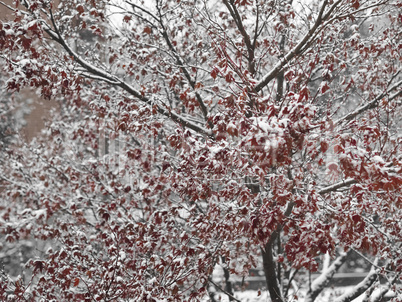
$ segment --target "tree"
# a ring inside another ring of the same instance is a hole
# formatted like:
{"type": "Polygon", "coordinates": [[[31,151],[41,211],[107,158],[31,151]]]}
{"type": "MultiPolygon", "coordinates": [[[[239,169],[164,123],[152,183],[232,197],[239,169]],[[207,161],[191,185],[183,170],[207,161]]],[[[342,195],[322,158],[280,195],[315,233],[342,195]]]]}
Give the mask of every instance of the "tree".
{"type": "Polygon", "coordinates": [[[14,21],[0,23],[0,50],[8,76],[7,89],[15,92],[26,86],[34,87],[43,97],[59,100],[60,107],[43,133],[31,143],[3,151],[2,178],[1,230],[8,247],[24,240],[34,242],[36,255],[26,263],[26,275],[1,283],[2,300],[60,301],[197,301],[209,296],[214,300],[211,288],[222,291],[235,301],[230,276],[244,276],[261,260],[271,301],[291,301],[298,294],[298,287],[306,287],[305,301],[314,301],[351,253],[363,258],[372,268],[365,279],[336,301],[349,301],[364,293],[369,301],[379,301],[391,290],[400,300],[402,187],[401,124],[401,2],[384,0],[293,1],[213,0],[100,1],[78,0],[61,1],[23,0],[8,4],[1,2],[14,16],[14,21]],[[298,282],[297,273],[320,271],[320,277],[308,285],[298,282]],[[226,282],[221,286],[210,277],[216,265],[222,266],[226,282]],[[377,291],[380,275],[389,281],[377,291]]]}

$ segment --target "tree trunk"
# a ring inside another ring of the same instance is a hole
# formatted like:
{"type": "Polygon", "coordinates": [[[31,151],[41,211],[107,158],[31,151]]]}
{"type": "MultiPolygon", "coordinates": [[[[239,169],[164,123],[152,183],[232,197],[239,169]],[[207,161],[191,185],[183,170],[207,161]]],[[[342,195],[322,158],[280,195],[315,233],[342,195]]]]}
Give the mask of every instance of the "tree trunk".
{"type": "Polygon", "coordinates": [[[229,270],[226,265],[226,258],[224,257],[222,257],[222,260],[225,265],[223,268],[225,281],[225,290],[231,295],[228,295],[229,299],[229,301],[234,301],[233,297],[233,290],[231,281],[229,280],[230,276],[230,274],[229,270]]]}
{"type": "Polygon", "coordinates": [[[276,265],[272,255],[274,243],[278,235],[278,231],[274,231],[270,239],[262,251],[263,264],[266,281],[267,286],[272,302],[282,302],[284,301],[279,287],[276,269],[276,265]]]}

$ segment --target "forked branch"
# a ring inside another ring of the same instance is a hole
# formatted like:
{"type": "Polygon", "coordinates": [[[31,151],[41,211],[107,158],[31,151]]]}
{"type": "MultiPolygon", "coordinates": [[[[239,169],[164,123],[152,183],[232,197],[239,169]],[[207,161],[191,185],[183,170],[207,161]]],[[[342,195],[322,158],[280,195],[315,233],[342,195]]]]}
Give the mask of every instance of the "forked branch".
{"type": "MultiPolygon", "coordinates": [[[[204,128],[195,123],[190,121],[175,113],[170,109],[154,103],[153,100],[145,96],[129,84],[115,76],[100,68],[95,66],[84,59],[70,47],[62,36],[53,17],[52,10],[50,12],[52,27],[47,24],[44,24],[44,29],[50,38],[62,46],[65,51],[82,67],[89,73],[98,79],[106,82],[112,85],[119,87],[144,103],[154,107],[157,112],[182,125],[183,127],[191,129],[198,133],[213,137],[212,131],[204,128]]],[[[41,20],[42,24],[43,20],[41,20]]]]}

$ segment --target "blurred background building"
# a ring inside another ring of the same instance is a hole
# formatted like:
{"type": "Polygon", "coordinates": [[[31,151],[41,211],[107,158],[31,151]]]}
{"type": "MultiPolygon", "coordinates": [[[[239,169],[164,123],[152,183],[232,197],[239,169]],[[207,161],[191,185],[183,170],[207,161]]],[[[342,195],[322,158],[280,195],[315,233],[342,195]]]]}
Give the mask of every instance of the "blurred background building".
{"type": "MultiPolygon", "coordinates": [[[[38,95],[34,89],[25,88],[21,91],[12,95],[8,93],[0,93],[0,110],[3,108],[2,114],[12,115],[9,120],[15,120],[15,125],[11,125],[20,129],[21,137],[28,141],[30,141],[34,137],[44,128],[46,119],[49,116],[50,110],[56,106],[55,102],[51,100],[45,100],[38,95]],[[17,98],[19,106],[11,111],[7,111],[7,104],[12,97],[17,98]]],[[[12,11],[0,4],[0,19],[2,22],[6,22],[14,18],[12,11]]],[[[3,73],[0,73],[0,91],[3,92],[7,81],[7,75],[3,73]]],[[[3,137],[7,137],[8,133],[0,133],[0,139],[3,137]]],[[[7,4],[12,4],[13,0],[2,0],[7,4]]],[[[0,129],[1,132],[10,131],[10,129],[0,129]]],[[[2,63],[0,58],[0,65],[4,65],[4,62],[2,63]]]]}

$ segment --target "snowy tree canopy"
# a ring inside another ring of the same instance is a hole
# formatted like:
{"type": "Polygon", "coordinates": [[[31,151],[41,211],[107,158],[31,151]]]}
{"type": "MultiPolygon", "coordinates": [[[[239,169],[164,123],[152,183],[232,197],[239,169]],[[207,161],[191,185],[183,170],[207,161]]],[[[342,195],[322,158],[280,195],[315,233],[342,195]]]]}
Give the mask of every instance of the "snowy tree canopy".
{"type": "Polygon", "coordinates": [[[351,256],[359,258],[367,267],[367,277],[336,301],[350,301],[363,294],[371,301],[380,301],[382,296],[393,290],[396,302],[401,300],[402,243],[402,152],[401,0],[262,1],[258,0],[63,0],[25,0],[5,2],[0,0],[1,10],[8,10],[10,19],[0,22],[0,58],[5,90],[15,94],[25,87],[30,87],[44,98],[55,100],[58,105],[45,129],[31,143],[15,142],[0,149],[0,228],[1,234],[0,261],[20,254],[20,267],[13,271],[9,265],[1,271],[0,296],[3,301],[214,301],[217,291],[234,300],[232,277],[247,277],[251,268],[262,267],[271,301],[294,301],[303,287],[305,301],[314,301],[339,269],[351,256]],[[214,281],[211,274],[218,266],[224,270],[223,282],[214,281]],[[319,273],[319,277],[310,284],[305,277],[309,271],[319,273]],[[378,293],[380,275],[386,282],[378,293]]]}

